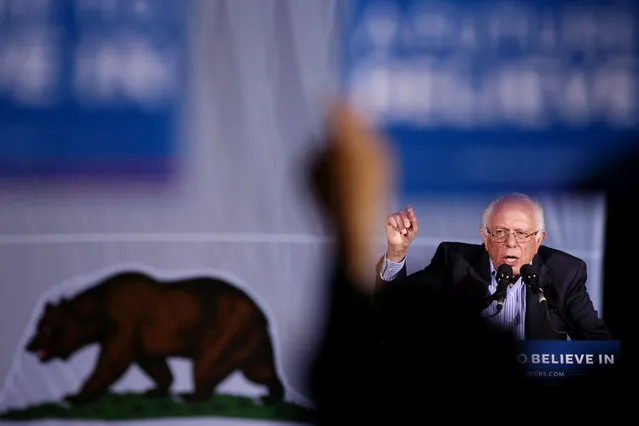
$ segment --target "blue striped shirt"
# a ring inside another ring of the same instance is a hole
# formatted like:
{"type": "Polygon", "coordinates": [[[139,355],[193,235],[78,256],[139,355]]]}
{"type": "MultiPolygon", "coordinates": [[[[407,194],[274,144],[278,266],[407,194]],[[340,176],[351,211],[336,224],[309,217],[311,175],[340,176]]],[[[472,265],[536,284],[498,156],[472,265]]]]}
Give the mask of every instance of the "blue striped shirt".
{"type": "MultiPolygon", "coordinates": [[[[520,277],[515,284],[507,288],[507,293],[502,311],[498,314],[487,319],[505,329],[512,331],[516,339],[525,340],[526,290],[520,277]]],[[[403,267],[405,263],[405,259],[398,263],[391,261],[385,257],[380,273],[381,278],[386,281],[392,281],[403,267]]],[[[491,260],[490,264],[491,274],[491,282],[489,286],[489,294],[493,295],[497,288],[496,275],[496,271],[491,260]]],[[[492,302],[483,312],[481,316],[488,317],[496,312],[496,301],[492,302]]]]}
{"type": "MultiPolygon", "coordinates": [[[[526,301],[526,289],[520,277],[512,286],[508,286],[507,293],[502,310],[499,314],[493,316],[488,320],[492,321],[502,328],[513,332],[515,337],[520,340],[525,340],[525,323],[526,301]]],[[[490,264],[491,272],[491,283],[489,286],[489,292],[492,296],[497,288],[496,271],[491,260],[490,264]]],[[[483,317],[488,317],[492,315],[496,312],[496,301],[494,301],[483,312],[483,317]]]]}

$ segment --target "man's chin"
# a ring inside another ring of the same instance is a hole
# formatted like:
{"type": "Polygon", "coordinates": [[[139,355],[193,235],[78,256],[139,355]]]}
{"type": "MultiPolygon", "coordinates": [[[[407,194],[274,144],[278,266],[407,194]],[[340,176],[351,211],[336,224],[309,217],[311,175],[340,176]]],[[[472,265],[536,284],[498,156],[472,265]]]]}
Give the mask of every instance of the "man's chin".
{"type": "Polygon", "coordinates": [[[48,363],[56,359],[61,357],[55,354],[48,353],[46,354],[36,354],[36,355],[38,359],[41,363],[48,363]]]}
{"type": "Polygon", "coordinates": [[[518,262],[516,265],[512,265],[513,270],[513,274],[516,275],[520,275],[520,270],[521,266],[518,262]]]}
{"type": "Polygon", "coordinates": [[[514,274],[518,276],[521,265],[520,259],[502,259],[501,263],[499,264],[504,264],[510,266],[512,269],[514,274]]]}

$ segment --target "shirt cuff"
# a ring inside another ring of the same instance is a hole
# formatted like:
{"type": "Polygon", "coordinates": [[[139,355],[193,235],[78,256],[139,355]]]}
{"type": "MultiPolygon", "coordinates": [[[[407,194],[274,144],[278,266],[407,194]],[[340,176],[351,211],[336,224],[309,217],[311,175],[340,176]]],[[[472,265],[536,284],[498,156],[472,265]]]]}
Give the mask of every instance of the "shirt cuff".
{"type": "Polygon", "coordinates": [[[402,261],[398,262],[394,262],[388,259],[385,253],[383,262],[381,267],[380,276],[382,280],[387,281],[392,281],[398,274],[405,264],[406,258],[402,259],[402,261]]]}

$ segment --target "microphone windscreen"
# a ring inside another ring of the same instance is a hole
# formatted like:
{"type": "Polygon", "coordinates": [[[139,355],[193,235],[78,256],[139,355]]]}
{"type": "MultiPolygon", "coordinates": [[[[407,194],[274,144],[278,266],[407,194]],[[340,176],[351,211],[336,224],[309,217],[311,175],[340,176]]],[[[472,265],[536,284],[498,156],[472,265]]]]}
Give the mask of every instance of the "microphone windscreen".
{"type": "Polygon", "coordinates": [[[538,272],[536,267],[530,264],[524,264],[520,269],[520,275],[523,277],[529,277],[534,275],[538,275],[538,272]]]}
{"type": "Polygon", "coordinates": [[[498,267],[497,272],[497,276],[500,277],[512,277],[513,275],[513,270],[511,266],[507,264],[502,264],[498,267]]]}

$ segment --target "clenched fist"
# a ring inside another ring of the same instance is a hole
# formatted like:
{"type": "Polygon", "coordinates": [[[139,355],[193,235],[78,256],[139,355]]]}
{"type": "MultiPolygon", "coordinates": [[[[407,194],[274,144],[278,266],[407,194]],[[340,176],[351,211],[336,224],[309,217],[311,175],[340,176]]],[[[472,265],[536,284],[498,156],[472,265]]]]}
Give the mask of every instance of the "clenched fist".
{"type": "Polygon", "coordinates": [[[406,256],[409,246],[415,237],[418,230],[418,222],[412,207],[408,206],[406,208],[386,217],[387,255],[388,259],[395,262],[400,262],[406,256]]]}

